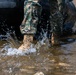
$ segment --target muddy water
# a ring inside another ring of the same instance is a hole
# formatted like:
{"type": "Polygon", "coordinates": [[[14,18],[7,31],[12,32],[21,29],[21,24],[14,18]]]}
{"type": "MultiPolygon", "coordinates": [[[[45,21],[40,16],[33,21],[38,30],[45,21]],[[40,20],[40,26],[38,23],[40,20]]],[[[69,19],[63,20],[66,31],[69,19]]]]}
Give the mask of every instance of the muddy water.
{"type": "MultiPolygon", "coordinates": [[[[11,55],[13,56],[3,55],[2,56],[1,51],[4,46],[8,44],[6,41],[0,41],[0,75],[33,75],[38,72],[41,72],[45,75],[76,75],[76,42],[75,40],[72,42],[70,42],[66,44],[63,44],[59,46],[49,48],[48,49],[46,45],[41,47],[40,49],[33,53],[31,53],[27,55],[21,55],[23,56],[17,55],[11,55]]],[[[76,38],[76,34],[74,37],[74,35],[70,38],[76,38]]],[[[4,53],[3,51],[2,53],[4,53]]]]}

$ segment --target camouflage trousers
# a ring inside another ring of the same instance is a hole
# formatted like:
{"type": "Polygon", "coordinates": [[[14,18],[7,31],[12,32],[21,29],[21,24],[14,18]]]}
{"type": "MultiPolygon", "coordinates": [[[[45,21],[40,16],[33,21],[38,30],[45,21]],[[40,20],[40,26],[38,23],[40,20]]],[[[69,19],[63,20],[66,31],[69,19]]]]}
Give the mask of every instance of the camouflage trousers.
{"type": "Polygon", "coordinates": [[[50,6],[50,21],[51,33],[53,33],[59,36],[62,34],[63,28],[63,17],[60,11],[61,9],[59,11],[59,4],[61,4],[63,0],[49,0],[50,6]]]}
{"type": "Polygon", "coordinates": [[[38,3],[36,3],[32,1],[25,1],[24,4],[24,21],[23,19],[24,23],[23,21],[20,27],[21,33],[24,34],[35,34],[37,30],[37,25],[39,20],[40,14],[41,16],[41,11],[42,9],[40,4],[38,3]]]}
{"type": "Polygon", "coordinates": [[[61,11],[57,11],[53,14],[51,14],[50,19],[51,31],[51,33],[53,33],[59,36],[62,34],[63,30],[63,17],[61,13],[59,12],[61,11]]]}
{"type": "MultiPolygon", "coordinates": [[[[41,12],[42,8],[40,4],[32,2],[25,2],[24,5],[24,16],[25,22],[21,24],[20,29],[22,34],[35,34],[37,29],[37,25],[39,20],[39,17],[41,17],[41,12]]],[[[58,10],[56,11],[54,11],[56,12],[52,14],[50,13],[50,21],[51,31],[50,29],[51,32],[56,34],[59,35],[61,34],[62,30],[63,23],[63,19],[61,14],[58,10]]],[[[53,10],[54,8],[55,10],[54,5],[54,4],[53,2],[52,9],[50,12],[53,10]]],[[[55,6],[56,8],[57,9],[59,8],[56,6],[55,6]]],[[[55,1],[56,5],[58,4],[56,3],[55,1]]]]}

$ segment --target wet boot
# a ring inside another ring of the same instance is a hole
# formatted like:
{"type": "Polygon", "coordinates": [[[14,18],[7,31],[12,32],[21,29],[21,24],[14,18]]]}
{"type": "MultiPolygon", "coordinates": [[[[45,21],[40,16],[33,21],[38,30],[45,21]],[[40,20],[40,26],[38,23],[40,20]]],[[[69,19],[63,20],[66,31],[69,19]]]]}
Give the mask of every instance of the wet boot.
{"type": "Polygon", "coordinates": [[[60,43],[58,35],[57,35],[53,33],[52,32],[51,41],[51,45],[53,46],[60,45],[60,43]]]}
{"type": "Polygon", "coordinates": [[[24,35],[23,44],[17,49],[21,50],[25,50],[29,49],[33,41],[33,35],[24,35]]]}

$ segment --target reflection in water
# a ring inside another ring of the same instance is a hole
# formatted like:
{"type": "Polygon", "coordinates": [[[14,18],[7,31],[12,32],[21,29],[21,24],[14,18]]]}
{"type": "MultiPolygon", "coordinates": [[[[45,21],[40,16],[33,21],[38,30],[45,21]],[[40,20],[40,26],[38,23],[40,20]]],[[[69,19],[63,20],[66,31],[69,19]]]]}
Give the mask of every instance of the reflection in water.
{"type": "MultiPolygon", "coordinates": [[[[76,51],[76,46],[75,48],[76,43],[75,40],[72,42],[66,44],[62,44],[59,46],[48,48],[46,44],[44,44],[38,48],[35,52],[35,49],[34,52],[27,55],[26,54],[22,55],[20,55],[16,53],[19,52],[22,54],[22,50],[21,52],[19,51],[10,44],[9,44],[10,42],[9,42],[5,40],[6,41],[0,41],[0,68],[1,66],[0,70],[0,74],[3,75],[40,75],[38,74],[42,73],[42,75],[76,75],[76,53],[75,55],[76,51]],[[15,54],[15,55],[13,54],[14,52],[15,54]],[[12,55],[9,55],[10,54],[12,55]]],[[[10,40],[12,43],[13,39],[12,38],[12,41],[10,40]]],[[[39,44],[41,44],[40,41],[39,44]]],[[[74,37],[75,39],[75,36],[74,37]]]]}

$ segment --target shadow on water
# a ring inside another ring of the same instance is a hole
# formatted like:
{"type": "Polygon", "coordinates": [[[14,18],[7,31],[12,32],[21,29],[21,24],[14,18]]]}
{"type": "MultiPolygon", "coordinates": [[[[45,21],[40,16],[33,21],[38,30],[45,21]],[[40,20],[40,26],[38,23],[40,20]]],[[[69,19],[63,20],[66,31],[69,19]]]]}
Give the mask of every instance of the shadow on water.
{"type": "Polygon", "coordinates": [[[61,43],[61,45],[62,45],[75,42],[76,40],[75,38],[64,37],[60,39],[61,43]]]}

